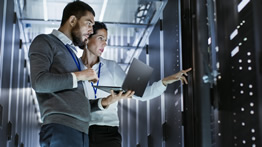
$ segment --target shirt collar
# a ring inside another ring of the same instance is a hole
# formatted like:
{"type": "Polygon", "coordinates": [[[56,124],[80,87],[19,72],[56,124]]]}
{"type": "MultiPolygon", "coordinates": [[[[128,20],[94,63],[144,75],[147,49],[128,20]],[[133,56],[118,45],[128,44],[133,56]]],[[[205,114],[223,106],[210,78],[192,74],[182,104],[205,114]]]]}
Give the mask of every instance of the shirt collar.
{"type": "Polygon", "coordinates": [[[102,57],[99,57],[99,62],[92,66],[94,67],[91,67],[95,70],[98,70],[99,66],[100,62],[101,63],[101,67],[105,64],[106,64],[105,58],[104,60],[102,57]]]}
{"type": "Polygon", "coordinates": [[[63,33],[61,31],[57,30],[54,29],[52,32],[52,34],[58,38],[58,39],[62,41],[64,45],[68,45],[72,46],[70,47],[74,52],[76,55],[77,53],[76,45],[75,47],[74,45],[70,39],[63,33]]]}
{"type": "MultiPolygon", "coordinates": [[[[105,66],[107,62],[104,58],[100,57],[99,58],[99,62],[95,64],[92,68],[92,69],[97,70],[98,70],[99,66],[99,65],[101,62],[101,66],[102,68],[104,64],[105,66]]],[[[81,58],[79,58],[81,63],[81,64],[82,67],[80,68],[87,69],[87,68],[84,64],[81,58]]]]}
{"type": "Polygon", "coordinates": [[[104,59],[101,57],[99,57],[99,61],[102,65],[106,63],[105,59],[104,59]]]}
{"type": "Polygon", "coordinates": [[[63,33],[61,31],[57,30],[54,29],[52,32],[52,34],[58,38],[60,40],[66,45],[69,44],[69,45],[73,45],[72,41],[63,33]]]}

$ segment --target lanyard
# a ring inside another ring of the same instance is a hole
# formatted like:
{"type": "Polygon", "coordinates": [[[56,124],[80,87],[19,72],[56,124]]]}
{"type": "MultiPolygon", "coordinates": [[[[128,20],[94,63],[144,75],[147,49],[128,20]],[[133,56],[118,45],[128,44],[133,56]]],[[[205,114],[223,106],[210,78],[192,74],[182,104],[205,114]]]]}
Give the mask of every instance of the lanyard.
{"type": "MultiPolygon", "coordinates": [[[[98,77],[97,85],[96,86],[100,85],[99,84],[100,73],[101,65],[101,61],[99,64],[98,77]]],[[[96,96],[97,92],[97,88],[94,87],[93,82],[91,82],[91,84],[93,88],[95,96],[95,98],[97,98],[97,94],[96,96]]]]}
{"type": "Polygon", "coordinates": [[[74,54],[68,46],[71,46],[67,44],[66,46],[65,44],[65,46],[71,55],[79,71],[81,71],[81,69],[79,61],[75,54],[74,54]]]}

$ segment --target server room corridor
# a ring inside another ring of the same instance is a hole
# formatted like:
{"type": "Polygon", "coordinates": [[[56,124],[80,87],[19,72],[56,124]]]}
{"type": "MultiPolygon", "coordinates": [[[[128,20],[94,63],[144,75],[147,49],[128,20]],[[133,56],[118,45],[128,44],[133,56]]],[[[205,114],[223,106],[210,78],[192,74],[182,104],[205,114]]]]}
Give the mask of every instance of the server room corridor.
{"type": "MultiPolygon", "coordinates": [[[[148,84],[158,81],[183,69],[192,68],[187,77],[188,84],[183,84],[179,81],[169,85],[162,95],[153,99],[144,101],[129,99],[120,100],[118,104],[119,132],[122,136],[122,147],[262,147],[262,26],[262,0],[256,0],[82,0],[93,8],[95,12],[95,20],[103,22],[108,26],[107,45],[102,57],[106,59],[114,60],[127,72],[133,59],[137,58],[154,69],[148,84]]],[[[37,35],[51,33],[53,29],[58,29],[60,25],[64,7],[75,0],[0,0],[0,143],[0,147],[39,147],[39,132],[43,122],[41,116],[36,93],[32,87],[29,58],[28,54],[30,45],[37,35]]],[[[78,49],[78,57],[82,56],[82,51],[78,49]]]]}

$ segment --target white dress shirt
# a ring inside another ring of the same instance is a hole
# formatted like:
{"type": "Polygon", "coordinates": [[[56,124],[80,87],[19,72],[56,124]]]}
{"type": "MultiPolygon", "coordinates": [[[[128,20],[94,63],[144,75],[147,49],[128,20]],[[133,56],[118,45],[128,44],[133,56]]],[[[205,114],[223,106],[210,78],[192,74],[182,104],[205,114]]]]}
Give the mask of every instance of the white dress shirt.
{"type": "MultiPolygon", "coordinates": [[[[92,68],[93,69],[98,73],[99,67],[100,62],[101,64],[99,83],[99,86],[116,86],[121,87],[126,75],[126,74],[123,70],[115,61],[109,60],[104,59],[100,57],[100,59],[99,63],[95,64],[92,68]]],[[[91,118],[90,125],[120,126],[119,125],[119,121],[117,109],[118,102],[115,102],[105,109],[97,111],[91,113],[91,118]]],[[[132,96],[135,100],[136,99],[143,101],[149,100],[161,95],[166,89],[166,86],[163,85],[162,80],[155,82],[150,86],[147,86],[147,87],[144,93],[143,97],[132,96]]],[[[95,98],[94,90],[90,82],[86,81],[85,80],[86,92],[87,96],[90,100],[95,98]]],[[[105,92],[101,90],[97,89],[97,98],[104,98],[110,95],[110,93],[105,92]]],[[[86,68],[81,61],[82,67],[80,68],[86,68]]],[[[94,85],[96,85],[95,82],[94,85]]]]}

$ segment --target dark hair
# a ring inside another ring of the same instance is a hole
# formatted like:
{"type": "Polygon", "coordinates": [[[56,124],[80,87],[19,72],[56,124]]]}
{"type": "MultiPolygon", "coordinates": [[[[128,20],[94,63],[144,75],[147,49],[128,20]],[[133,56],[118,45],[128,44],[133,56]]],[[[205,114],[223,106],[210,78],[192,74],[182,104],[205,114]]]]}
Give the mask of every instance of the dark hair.
{"type": "Polygon", "coordinates": [[[79,19],[86,14],[86,10],[87,11],[91,12],[95,17],[95,13],[91,6],[90,6],[84,2],[80,1],[73,1],[75,2],[71,2],[67,4],[63,11],[62,21],[61,22],[61,26],[65,24],[64,23],[69,19],[69,17],[73,15],[76,16],[77,19],[79,19]]]}
{"type": "Polygon", "coordinates": [[[93,26],[93,34],[92,34],[88,37],[90,38],[94,35],[98,33],[96,32],[101,29],[105,29],[107,31],[108,30],[106,26],[103,22],[95,21],[95,24],[93,26]]]}

